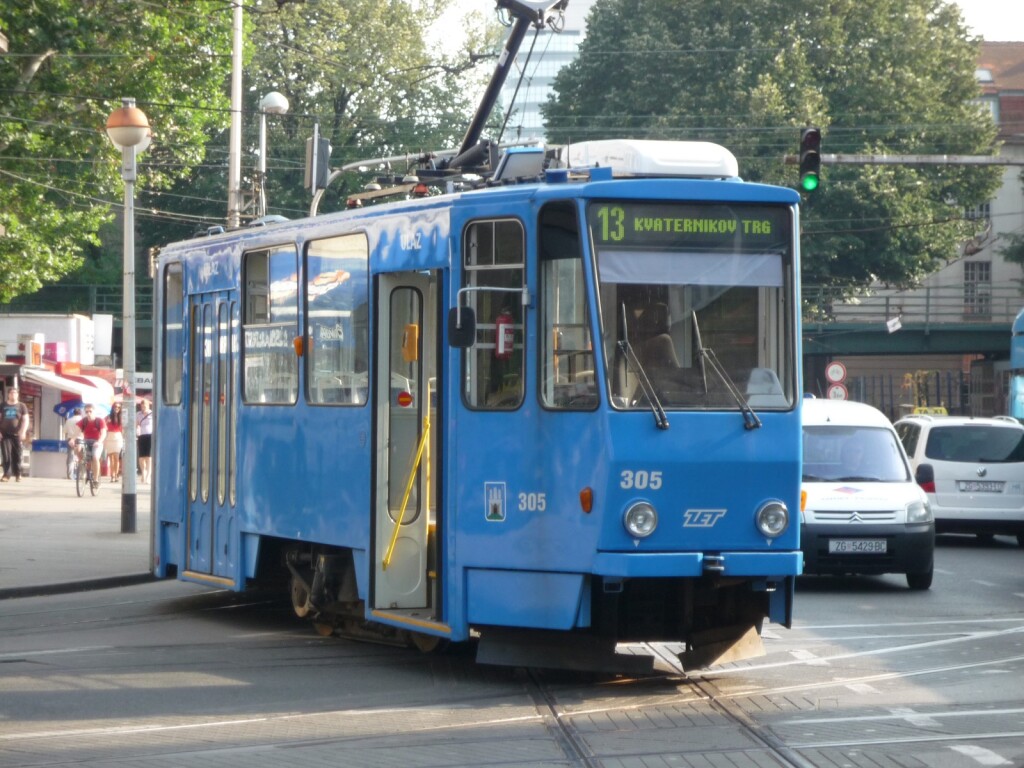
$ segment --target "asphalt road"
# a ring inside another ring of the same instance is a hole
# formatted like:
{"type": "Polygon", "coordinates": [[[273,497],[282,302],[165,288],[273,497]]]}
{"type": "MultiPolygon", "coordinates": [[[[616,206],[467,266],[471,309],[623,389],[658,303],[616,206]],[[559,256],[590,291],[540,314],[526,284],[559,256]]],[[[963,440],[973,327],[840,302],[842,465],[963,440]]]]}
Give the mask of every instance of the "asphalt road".
{"type": "MultiPolygon", "coordinates": [[[[853,578],[804,577],[798,585],[796,627],[767,629],[767,656],[690,676],[676,670],[652,678],[634,679],[479,666],[465,649],[438,655],[322,637],[290,614],[287,602],[273,595],[225,593],[171,581],[75,594],[0,600],[0,768],[19,766],[176,766],[545,766],[760,768],[774,767],[921,768],[1024,766],[1024,552],[1008,538],[985,544],[967,537],[940,537],[934,586],[927,592],[910,592],[902,577],[853,578]]],[[[672,648],[646,645],[633,650],[670,660],[672,648]]]]}

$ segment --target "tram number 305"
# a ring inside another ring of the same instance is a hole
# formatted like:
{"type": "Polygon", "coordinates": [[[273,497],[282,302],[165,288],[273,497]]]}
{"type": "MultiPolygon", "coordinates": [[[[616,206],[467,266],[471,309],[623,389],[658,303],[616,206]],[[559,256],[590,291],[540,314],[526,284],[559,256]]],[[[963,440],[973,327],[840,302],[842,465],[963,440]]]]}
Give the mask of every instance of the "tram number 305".
{"type": "Polygon", "coordinates": [[[520,511],[538,512],[542,512],[546,510],[546,494],[542,492],[522,492],[518,494],[518,507],[520,511]]]}
{"type": "Polygon", "coordinates": [[[634,470],[623,470],[620,475],[620,488],[627,490],[659,490],[662,486],[662,471],[634,470]]]}

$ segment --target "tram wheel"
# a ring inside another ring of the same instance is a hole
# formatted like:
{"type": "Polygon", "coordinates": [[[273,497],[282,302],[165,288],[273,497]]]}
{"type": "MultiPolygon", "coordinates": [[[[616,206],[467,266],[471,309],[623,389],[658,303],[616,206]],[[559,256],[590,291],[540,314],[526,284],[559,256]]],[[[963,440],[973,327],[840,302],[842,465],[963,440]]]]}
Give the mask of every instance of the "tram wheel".
{"type": "Polygon", "coordinates": [[[291,582],[291,600],[293,609],[296,615],[301,618],[305,618],[310,613],[311,607],[309,600],[309,592],[305,584],[298,577],[293,576],[291,582]]]}
{"type": "Polygon", "coordinates": [[[313,627],[317,634],[323,637],[328,637],[334,634],[334,626],[331,624],[320,622],[313,622],[313,627]]]}
{"type": "Polygon", "coordinates": [[[424,653],[433,653],[444,649],[447,643],[445,639],[441,637],[417,632],[410,632],[412,644],[419,650],[424,653]]]}

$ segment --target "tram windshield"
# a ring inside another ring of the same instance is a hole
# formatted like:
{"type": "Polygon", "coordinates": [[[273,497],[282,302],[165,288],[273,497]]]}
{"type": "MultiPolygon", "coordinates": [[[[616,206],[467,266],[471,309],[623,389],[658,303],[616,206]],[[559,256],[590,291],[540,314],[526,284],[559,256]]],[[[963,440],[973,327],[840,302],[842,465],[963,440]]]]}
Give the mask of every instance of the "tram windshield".
{"type": "Polygon", "coordinates": [[[738,409],[742,411],[792,408],[795,399],[793,220],[791,210],[784,206],[733,204],[688,204],[621,201],[592,203],[588,209],[588,222],[597,265],[602,331],[610,399],[613,407],[624,409],[738,409]]]}

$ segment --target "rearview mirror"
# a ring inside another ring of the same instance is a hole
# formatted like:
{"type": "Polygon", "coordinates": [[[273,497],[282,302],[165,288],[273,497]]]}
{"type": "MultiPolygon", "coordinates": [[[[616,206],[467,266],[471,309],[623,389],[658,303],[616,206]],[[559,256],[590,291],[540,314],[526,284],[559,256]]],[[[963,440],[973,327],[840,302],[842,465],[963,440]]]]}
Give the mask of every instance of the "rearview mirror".
{"type": "Polygon", "coordinates": [[[448,342],[451,347],[460,348],[468,348],[474,345],[476,335],[475,314],[471,308],[467,307],[449,309],[448,319],[448,342]]]}

